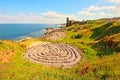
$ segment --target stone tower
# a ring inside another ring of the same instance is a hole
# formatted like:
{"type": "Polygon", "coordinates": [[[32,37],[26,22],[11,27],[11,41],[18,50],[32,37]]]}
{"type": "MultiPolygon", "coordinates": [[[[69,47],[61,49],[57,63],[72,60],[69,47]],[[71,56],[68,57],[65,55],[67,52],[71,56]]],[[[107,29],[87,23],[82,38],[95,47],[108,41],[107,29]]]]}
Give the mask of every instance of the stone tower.
{"type": "Polygon", "coordinates": [[[66,27],[70,26],[69,25],[69,18],[67,16],[66,21],[66,27]]]}

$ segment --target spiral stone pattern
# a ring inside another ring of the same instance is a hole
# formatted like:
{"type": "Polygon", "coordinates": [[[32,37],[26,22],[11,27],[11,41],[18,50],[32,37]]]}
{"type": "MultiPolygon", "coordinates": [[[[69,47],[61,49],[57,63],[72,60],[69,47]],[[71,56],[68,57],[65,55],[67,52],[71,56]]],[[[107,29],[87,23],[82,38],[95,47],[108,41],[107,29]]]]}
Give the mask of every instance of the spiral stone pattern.
{"type": "Polygon", "coordinates": [[[59,43],[58,44],[52,43],[48,43],[46,44],[42,44],[30,47],[27,51],[25,55],[26,58],[36,63],[43,64],[50,66],[65,66],[67,67],[75,65],[81,58],[80,51],[78,51],[78,49],[67,44],[59,43]]]}

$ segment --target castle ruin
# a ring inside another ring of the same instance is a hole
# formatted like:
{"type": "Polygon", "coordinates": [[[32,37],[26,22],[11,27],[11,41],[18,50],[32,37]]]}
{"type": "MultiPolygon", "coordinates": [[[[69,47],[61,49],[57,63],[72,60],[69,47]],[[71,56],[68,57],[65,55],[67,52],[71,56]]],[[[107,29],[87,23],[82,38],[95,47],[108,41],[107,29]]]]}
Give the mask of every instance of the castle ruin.
{"type": "Polygon", "coordinates": [[[87,24],[87,21],[83,21],[85,20],[81,21],[69,20],[68,16],[66,19],[66,27],[70,26],[74,24],[80,24],[78,25],[87,24]]]}

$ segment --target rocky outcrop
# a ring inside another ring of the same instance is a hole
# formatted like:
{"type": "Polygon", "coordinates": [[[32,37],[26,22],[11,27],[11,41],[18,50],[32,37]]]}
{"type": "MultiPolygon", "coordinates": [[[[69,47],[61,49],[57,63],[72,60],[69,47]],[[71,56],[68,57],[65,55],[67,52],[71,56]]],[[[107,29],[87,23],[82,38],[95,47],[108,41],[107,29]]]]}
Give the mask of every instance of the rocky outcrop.
{"type": "Polygon", "coordinates": [[[45,32],[43,37],[41,38],[44,38],[48,40],[56,40],[60,38],[63,38],[65,35],[64,31],[64,27],[61,27],[57,29],[51,28],[46,28],[46,32],[45,32]]]}

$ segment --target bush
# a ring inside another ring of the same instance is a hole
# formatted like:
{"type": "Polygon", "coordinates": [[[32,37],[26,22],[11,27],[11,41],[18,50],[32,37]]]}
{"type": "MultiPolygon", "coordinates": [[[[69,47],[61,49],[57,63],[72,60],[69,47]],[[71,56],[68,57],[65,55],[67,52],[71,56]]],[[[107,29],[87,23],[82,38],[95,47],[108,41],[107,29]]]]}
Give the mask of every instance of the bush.
{"type": "Polygon", "coordinates": [[[69,28],[68,27],[67,31],[71,31],[73,29],[69,28]]]}
{"type": "Polygon", "coordinates": [[[3,44],[3,42],[0,42],[0,44],[3,44]]]}
{"type": "Polygon", "coordinates": [[[77,35],[73,35],[72,38],[73,39],[80,39],[82,36],[82,34],[75,34],[77,35]]]}

